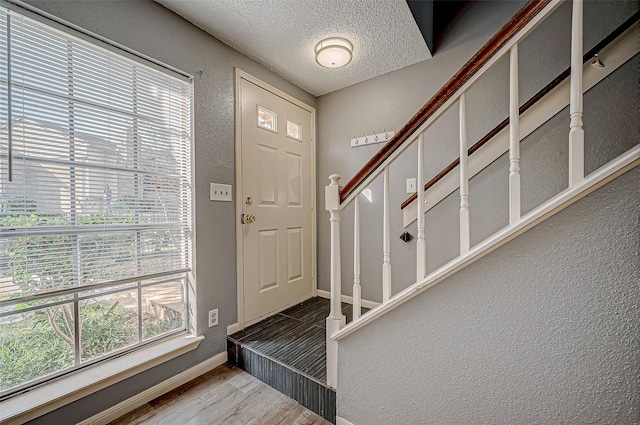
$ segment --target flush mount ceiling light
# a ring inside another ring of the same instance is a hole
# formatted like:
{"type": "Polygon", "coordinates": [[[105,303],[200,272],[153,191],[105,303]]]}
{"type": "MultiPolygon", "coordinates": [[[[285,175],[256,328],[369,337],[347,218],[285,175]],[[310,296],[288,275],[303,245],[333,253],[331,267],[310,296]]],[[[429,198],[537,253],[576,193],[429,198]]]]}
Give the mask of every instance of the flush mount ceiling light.
{"type": "Polygon", "coordinates": [[[348,64],[352,59],[352,53],[353,47],[350,41],[343,38],[334,37],[323,40],[316,45],[315,50],[316,60],[318,64],[326,68],[339,68],[348,64]]]}

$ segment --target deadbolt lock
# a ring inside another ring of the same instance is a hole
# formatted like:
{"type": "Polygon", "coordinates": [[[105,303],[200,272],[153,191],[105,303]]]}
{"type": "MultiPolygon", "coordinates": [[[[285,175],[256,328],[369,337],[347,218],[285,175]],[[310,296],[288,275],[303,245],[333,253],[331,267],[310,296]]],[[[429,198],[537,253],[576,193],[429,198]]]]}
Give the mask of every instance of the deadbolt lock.
{"type": "Polygon", "coordinates": [[[248,224],[253,223],[256,219],[256,217],[254,215],[250,214],[242,214],[241,217],[241,223],[244,224],[248,224]]]}
{"type": "Polygon", "coordinates": [[[247,205],[251,205],[253,203],[253,199],[252,196],[248,196],[245,198],[245,202],[247,205]]]}

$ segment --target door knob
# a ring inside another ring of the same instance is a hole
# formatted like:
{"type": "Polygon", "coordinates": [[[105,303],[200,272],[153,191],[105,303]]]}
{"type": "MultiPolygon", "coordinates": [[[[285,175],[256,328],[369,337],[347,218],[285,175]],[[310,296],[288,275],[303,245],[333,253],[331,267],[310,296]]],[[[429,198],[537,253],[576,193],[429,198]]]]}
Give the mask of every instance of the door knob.
{"type": "Polygon", "coordinates": [[[241,223],[244,224],[248,224],[253,223],[256,219],[256,217],[254,215],[250,214],[242,214],[241,217],[241,223]]]}

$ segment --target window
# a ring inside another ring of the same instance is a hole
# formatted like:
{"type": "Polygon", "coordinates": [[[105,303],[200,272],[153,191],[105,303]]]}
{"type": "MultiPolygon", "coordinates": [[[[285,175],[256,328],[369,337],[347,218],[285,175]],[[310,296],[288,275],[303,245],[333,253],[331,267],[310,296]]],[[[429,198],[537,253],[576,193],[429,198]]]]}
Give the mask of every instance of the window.
{"type": "Polygon", "coordinates": [[[276,113],[270,111],[262,107],[258,106],[258,126],[271,131],[277,132],[277,118],[276,113]]]}
{"type": "Polygon", "coordinates": [[[302,139],[302,126],[292,121],[287,120],[287,136],[296,140],[301,141],[302,139]]]}
{"type": "Polygon", "coordinates": [[[189,325],[186,284],[191,267],[192,197],[191,176],[192,80],[152,63],[146,64],[47,25],[0,7],[0,371],[0,397],[6,397],[35,384],[177,332],[185,331],[189,325]]]}

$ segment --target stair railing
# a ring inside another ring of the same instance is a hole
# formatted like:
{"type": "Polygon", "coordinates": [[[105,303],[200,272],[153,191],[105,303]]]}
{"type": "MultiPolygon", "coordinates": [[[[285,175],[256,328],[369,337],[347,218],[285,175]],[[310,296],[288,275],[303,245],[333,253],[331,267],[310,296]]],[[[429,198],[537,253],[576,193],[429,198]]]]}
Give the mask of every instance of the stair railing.
{"type": "MultiPolygon", "coordinates": [[[[424,132],[459,99],[460,131],[460,254],[469,251],[470,239],[467,161],[466,111],[465,94],[478,79],[506,54],[511,55],[510,88],[510,105],[515,104],[517,113],[518,104],[517,51],[519,42],[560,5],[561,0],[531,0],[521,9],[380,149],[341,190],[339,184],[340,176],[336,174],[329,176],[330,185],[325,188],[325,209],[330,212],[331,234],[331,309],[326,321],[327,327],[327,385],[337,388],[338,343],[330,337],[344,327],[346,321],[341,308],[341,290],[342,286],[340,252],[340,212],[354,201],[354,257],[353,322],[359,319],[361,308],[360,263],[360,244],[359,195],[374,179],[383,173],[383,207],[382,304],[389,302],[391,295],[391,273],[389,221],[389,166],[414,142],[418,142],[418,157],[417,176],[420,187],[424,182],[424,132]]],[[[511,145],[509,175],[510,215],[515,220],[519,211],[519,144],[517,139],[518,115],[510,106],[511,133],[516,139],[511,145]]],[[[416,241],[416,282],[424,279],[426,271],[426,259],[424,191],[418,190],[418,217],[416,241]]],[[[575,9],[580,9],[573,25],[582,28],[582,0],[577,0],[575,9]]],[[[583,103],[578,100],[575,123],[579,124],[578,111],[583,103]]]]}
{"type": "MultiPolygon", "coordinates": [[[[585,178],[584,170],[583,91],[583,18],[583,0],[574,0],[572,6],[570,85],[569,168],[569,188],[523,216],[521,212],[520,159],[520,116],[524,111],[519,107],[518,88],[518,44],[561,4],[563,0],[531,0],[447,82],[341,190],[339,184],[340,176],[335,174],[329,177],[331,183],[325,189],[326,209],[330,212],[331,232],[331,310],[327,320],[327,384],[336,389],[337,374],[338,340],[449,276],[624,172],[640,164],[640,146],[637,145],[585,178]],[[460,225],[460,256],[426,276],[425,211],[424,190],[417,191],[416,283],[393,296],[391,289],[389,190],[389,167],[412,143],[417,143],[417,177],[421,189],[424,182],[424,134],[443,113],[457,103],[459,110],[459,147],[460,157],[457,164],[451,164],[459,167],[460,225]],[[508,120],[509,132],[509,224],[480,243],[471,248],[470,235],[469,176],[466,119],[466,92],[499,60],[509,54],[509,116],[508,120]],[[382,303],[361,318],[360,253],[360,214],[359,195],[381,174],[383,178],[383,214],[382,303]],[[341,310],[340,214],[352,201],[354,205],[354,255],[353,322],[345,327],[345,319],[341,310]]],[[[533,96],[539,100],[545,94],[533,96]]]]}
{"type": "MultiPolygon", "coordinates": [[[[583,64],[590,62],[595,63],[595,58],[612,43],[640,21],[640,11],[638,11],[624,22],[583,55],[583,64]]],[[[520,106],[519,111],[520,117],[555,89],[569,77],[571,73],[570,67],[565,70],[528,100],[520,106]]],[[[492,140],[504,129],[508,127],[509,121],[509,117],[507,117],[472,146],[468,149],[468,155],[475,153],[486,144],[492,140]]],[[[448,174],[458,167],[460,163],[460,158],[457,158],[430,180],[424,184],[424,190],[425,192],[443,179],[448,174]]],[[[410,206],[418,198],[418,192],[415,192],[406,199],[399,207],[403,210],[410,206]]],[[[521,133],[521,140],[525,137],[521,133]]],[[[405,216],[405,227],[407,222],[405,216]]],[[[597,67],[605,67],[601,65],[597,67]]]]}

